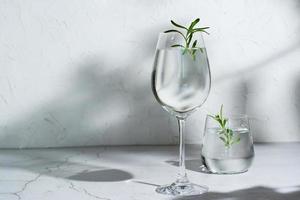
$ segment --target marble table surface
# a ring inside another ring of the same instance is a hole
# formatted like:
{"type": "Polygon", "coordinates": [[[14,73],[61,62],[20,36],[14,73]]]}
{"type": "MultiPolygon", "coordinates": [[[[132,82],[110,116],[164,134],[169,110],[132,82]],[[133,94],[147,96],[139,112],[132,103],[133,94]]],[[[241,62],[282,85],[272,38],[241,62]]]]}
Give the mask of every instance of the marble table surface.
{"type": "Polygon", "coordinates": [[[173,181],[177,172],[177,146],[137,146],[103,147],[71,148],[48,149],[12,150],[0,150],[0,200],[16,200],[20,199],[27,200],[60,200],[64,199],[77,200],[95,200],[99,199],[106,200],[140,200],[179,199],[250,200],[300,200],[300,143],[284,143],[280,144],[255,144],[256,156],[253,165],[248,172],[237,175],[219,175],[209,174],[201,171],[200,147],[197,145],[187,146],[187,172],[190,180],[195,183],[209,186],[210,192],[200,196],[188,197],[176,197],[161,195],[154,192],[156,185],[169,183],[173,181]]]}

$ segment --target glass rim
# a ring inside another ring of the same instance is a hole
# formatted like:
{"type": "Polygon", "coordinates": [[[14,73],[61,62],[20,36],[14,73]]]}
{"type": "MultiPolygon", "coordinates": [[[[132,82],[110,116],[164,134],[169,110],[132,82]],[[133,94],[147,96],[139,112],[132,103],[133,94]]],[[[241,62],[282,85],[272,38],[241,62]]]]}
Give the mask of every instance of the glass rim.
{"type": "MultiPolygon", "coordinates": [[[[158,36],[158,40],[160,40],[160,38],[167,38],[173,36],[177,38],[178,35],[180,39],[179,40],[184,42],[184,38],[177,33],[175,32],[169,32],[167,33],[163,32],[159,32],[158,36]]],[[[198,43],[197,47],[202,49],[206,49],[206,48],[203,35],[202,32],[197,32],[198,36],[194,36],[197,38],[198,42],[198,43]]],[[[159,47],[159,43],[157,43],[156,49],[170,49],[172,48],[171,46],[165,47],[167,46],[161,47],[159,47]]],[[[179,48],[175,48],[178,49],[182,49],[195,50],[195,48],[190,47],[188,48],[183,47],[179,48]]]]}
{"type": "MultiPolygon", "coordinates": [[[[172,35],[176,35],[180,33],[173,32],[169,32],[167,33],[163,32],[159,32],[158,36],[161,37],[159,36],[172,35]]],[[[203,43],[204,43],[204,40],[202,32],[197,32],[197,34],[199,34],[203,43]]]]}
{"type": "MultiPolygon", "coordinates": [[[[247,119],[248,121],[249,117],[247,114],[239,114],[233,113],[235,114],[227,114],[225,117],[225,118],[230,119],[247,119]]],[[[211,118],[211,115],[207,114],[206,117],[207,118],[211,118]]]]}
{"type": "MultiPolygon", "coordinates": [[[[159,32],[158,35],[166,35],[177,34],[179,33],[173,32],[166,32],[168,33],[164,32],[159,32]]],[[[202,32],[197,32],[197,34],[203,35],[202,32]]]]}

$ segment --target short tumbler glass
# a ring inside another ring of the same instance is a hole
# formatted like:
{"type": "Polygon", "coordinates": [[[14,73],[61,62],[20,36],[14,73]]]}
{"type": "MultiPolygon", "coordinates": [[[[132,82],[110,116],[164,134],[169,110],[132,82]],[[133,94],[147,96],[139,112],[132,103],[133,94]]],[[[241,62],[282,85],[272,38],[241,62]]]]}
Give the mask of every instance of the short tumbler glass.
{"type": "Polygon", "coordinates": [[[233,130],[227,133],[222,129],[217,121],[210,116],[206,117],[204,136],[203,138],[202,155],[203,162],[205,166],[210,172],[220,174],[232,174],[246,172],[251,165],[254,157],[254,152],[252,135],[251,135],[248,117],[245,115],[236,115],[228,117],[227,128],[233,130]]]}

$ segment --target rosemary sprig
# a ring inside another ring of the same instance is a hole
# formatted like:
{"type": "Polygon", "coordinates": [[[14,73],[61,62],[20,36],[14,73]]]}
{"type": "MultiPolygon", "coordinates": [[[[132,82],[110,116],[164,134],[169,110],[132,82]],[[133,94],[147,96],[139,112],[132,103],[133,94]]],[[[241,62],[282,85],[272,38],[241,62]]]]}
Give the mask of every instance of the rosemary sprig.
{"type": "Polygon", "coordinates": [[[220,111],[217,115],[213,116],[214,115],[208,115],[218,122],[219,125],[221,130],[219,132],[219,138],[223,141],[226,148],[230,148],[233,144],[237,143],[240,141],[240,137],[238,136],[234,136],[233,132],[234,131],[226,126],[228,121],[228,119],[223,116],[223,105],[221,105],[220,111]]]}
{"type": "Polygon", "coordinates": [[[164,32],[167,33],[174,32],[180,34],[184,39],[185,43],[184,45],[180,44],[175,44],[170,47],[179,47],[183,48],[183,53],[184,55],[187,51],[192,57],[194,61],[195,59],[195,55],[198,49],[199,50],[203,53],[203,49],[199,47],[197,47],[197,42],[199,41],[195,40],[193,42],[193,37],[195,33],[200,32],[205,32],[206,34],[210,34],[205,30],[209,28],[209,27],[194,28],[200,20],[199,18],[198,18],[191,22],[191,24],[187,27],[186,27],[177,23],[172,20],[171,21],[172,25],[173,25],[178,28],[183,29],[184,33],[176,29],[171,29],[164,32]]]}

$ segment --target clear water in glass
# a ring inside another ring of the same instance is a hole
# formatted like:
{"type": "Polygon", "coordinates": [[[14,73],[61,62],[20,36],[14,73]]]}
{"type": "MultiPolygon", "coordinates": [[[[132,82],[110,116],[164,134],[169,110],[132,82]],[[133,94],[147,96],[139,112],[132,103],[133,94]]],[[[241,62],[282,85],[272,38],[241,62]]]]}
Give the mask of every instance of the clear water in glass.
{"type": "Polygon", "coordinates": [[[246,172],[252,164],[254,157],[254,152],[252,136],[251,135],[247,117],[245,116],[233,118],[229,118],[229,125],[233,132],[233,137],[240,138],[239,142],[235,143],[228,147],[225,146],[223,141],[220,138],[220,134],[221,130],[218,125],[211,117],[207,116],[205,129],[203,141],[202,154],[202,158],[206,168],[212,173],[227,174],[239,173],[246,172]]]}
{"type": "Polygon", "coordinates": [[[174,114],[187,113],[193,110],[205,101],[209,88],[210,83],[209,70],[209,65],[205,48],[202,48],[202,51],[196,51],[195,60],[187,53],[183,55],[181,49],[175,48],[167,48],[165,49],[158,49],[156,53],[154,65],[157,67],[155,67],[156,81],[152,82],[155,89],[155,96],[166,110],[174,114]]]}

